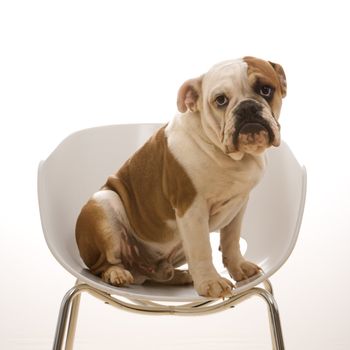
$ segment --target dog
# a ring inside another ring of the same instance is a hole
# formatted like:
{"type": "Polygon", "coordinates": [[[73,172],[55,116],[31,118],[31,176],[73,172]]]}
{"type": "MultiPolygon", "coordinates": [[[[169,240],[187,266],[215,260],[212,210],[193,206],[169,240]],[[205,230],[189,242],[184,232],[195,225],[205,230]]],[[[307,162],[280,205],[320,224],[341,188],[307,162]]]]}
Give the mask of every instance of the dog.
{"type": "Polygon", "coordinates": [[[220,276],[213,265],[209,233],[220,230],[220,248],[224,265],[234,280],[241,281],[249,278],[260,272],[260,267],[241,256],[239,241],[242,221],[251,189],[261,180],[266,165],[264,151],[271,146],[280,146],[280,129],[279,118],[282,102],[287,90],[286,77],[281,65],[253,57],[245,57],[217,64],[200,77],[186,81],[179,89],[177,103],[179,112],[170,123],[161,128],[113,175],[109,176],[106,182],[86,203],[79,214],[76,225],[76,240],[82,259],[93,274],[101,277],[104,282],[117,286],[143,283],[148,280],[171,285],[192,284],[199,295],[212,298],[232,296],[233,282],[220,276]],[[176,269],[187,262],[188,270],[176,269]]]}

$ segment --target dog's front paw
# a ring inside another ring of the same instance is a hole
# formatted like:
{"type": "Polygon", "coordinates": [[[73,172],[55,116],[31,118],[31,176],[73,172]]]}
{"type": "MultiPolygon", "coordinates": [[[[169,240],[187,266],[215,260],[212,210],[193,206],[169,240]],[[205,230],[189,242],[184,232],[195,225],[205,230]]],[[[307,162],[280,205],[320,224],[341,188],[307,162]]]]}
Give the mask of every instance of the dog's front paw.
{"type": "Polygon", "coordinates": [[[195,283],[195,288],[199,295],[206,296],[204,297],[220,298],[232,296],[232,292],[233,284],[227,279],[220,276],[219,276],[202,281],[198,282],[200,283],[195,283]]]}
{"type": "Polygon", "coordinates": [[[227,267],[230,274],[234,280],[238,282],[249,278],[255,275],[260,273],[261,269],[260,267],[253,263],[249,261],[245,260],[241,260],[240,262],[234,263],[229,264],[227,267]]]}
{"type": "Polygon", "coordinates": [[[106,271],[102,273],[102,280],[107,283],[117,286],[121,286],[127,284],[131,284],[135,281],[131,273],[123,268],[118,266],[110,266],[106,271]]]}

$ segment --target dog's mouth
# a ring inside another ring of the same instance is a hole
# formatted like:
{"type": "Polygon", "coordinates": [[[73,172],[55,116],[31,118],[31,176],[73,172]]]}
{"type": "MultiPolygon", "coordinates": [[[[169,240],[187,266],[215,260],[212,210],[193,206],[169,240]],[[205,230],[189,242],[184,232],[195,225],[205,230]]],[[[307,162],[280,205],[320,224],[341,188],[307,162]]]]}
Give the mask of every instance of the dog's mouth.
{"type": "Polygon", "coordinates": [[[258,120],[250,121],[243,122],[236,126],[233,135],[233,144],[238,150],[239,146],[240,140],[244,140],[247,142],[252,144],[264,140],[269,147],[273,142],[275,137],[273,131],[271,127],[267,121],[263,119],[258,120]]]}
{"type": "Polygon", "coordinates": [[[272,111],[258,102],[252,99],[247,99],[239,103],[232,112],[232,119],[228,119],[232,122],[225,125],[229,126],[223,134],[223,141],[226,148],[226,152],[235,160],[239,160],[243,158],[244,154],[259,155],[271,146],[279,147],[280,141],[280,126],[272,111]]]}

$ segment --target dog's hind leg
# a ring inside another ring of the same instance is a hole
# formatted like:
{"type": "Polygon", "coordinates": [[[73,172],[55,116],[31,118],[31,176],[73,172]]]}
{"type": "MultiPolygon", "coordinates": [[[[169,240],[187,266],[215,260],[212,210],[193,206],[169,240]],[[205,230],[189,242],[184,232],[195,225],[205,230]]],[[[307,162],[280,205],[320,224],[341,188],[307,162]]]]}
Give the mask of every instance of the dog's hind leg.
{"type": "Polygon", "coordinates": [[[124,266],[122,258],[123,250],[125,250],[125,243],[123,238],[127,229],[128,225],[123,205],[119,197],[114,191],[104,190],[96,193],[83,208],[78,218],[76,228],[76,238],[81,257],[93,274],[100,276],[104,282],[117,286],[133,283],[134,279],[131,273],[124,266]]]}
{"type": "Polygon", "coordinates": [[[123,246],[125,246],[123,239],[124,232],[123,231],[123,227],[116,227],[120,225],[114,225],[113,237],[106,245],[105,250],[107,265],[105,262],[103,265],[103,271],[101,275],[102,280],[107,283],[117,286],[121,286],[127,284],[131,284],[134,282],[134,278],[130,271],[125,268],[123,263],[122,256],[123,246]]]}
{"type": "Polygon", "coordinates": [[[103,281],[110,284],[117,286],[121,286],[127,284],[132,284],[134,281],[133,275],[129,271],[125,269],[121,266],[112,265],[104,271],[101,276],[103,281]]]}

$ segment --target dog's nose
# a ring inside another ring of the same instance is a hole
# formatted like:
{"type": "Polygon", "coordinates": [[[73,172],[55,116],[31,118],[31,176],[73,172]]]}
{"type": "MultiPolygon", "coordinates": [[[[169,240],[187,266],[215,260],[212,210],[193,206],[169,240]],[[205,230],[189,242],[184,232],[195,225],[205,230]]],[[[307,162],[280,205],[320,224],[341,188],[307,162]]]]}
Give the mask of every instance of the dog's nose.
{"type": "Polygon", "coordinates": [[[238,118],[242,118],[253,117],[259,116],[259,115],[262,110],[262,109],[261,105],[256,102],[255,100],[249,100],[242,101],[237,107],[234,113],[235,113],[238,118]]]}

